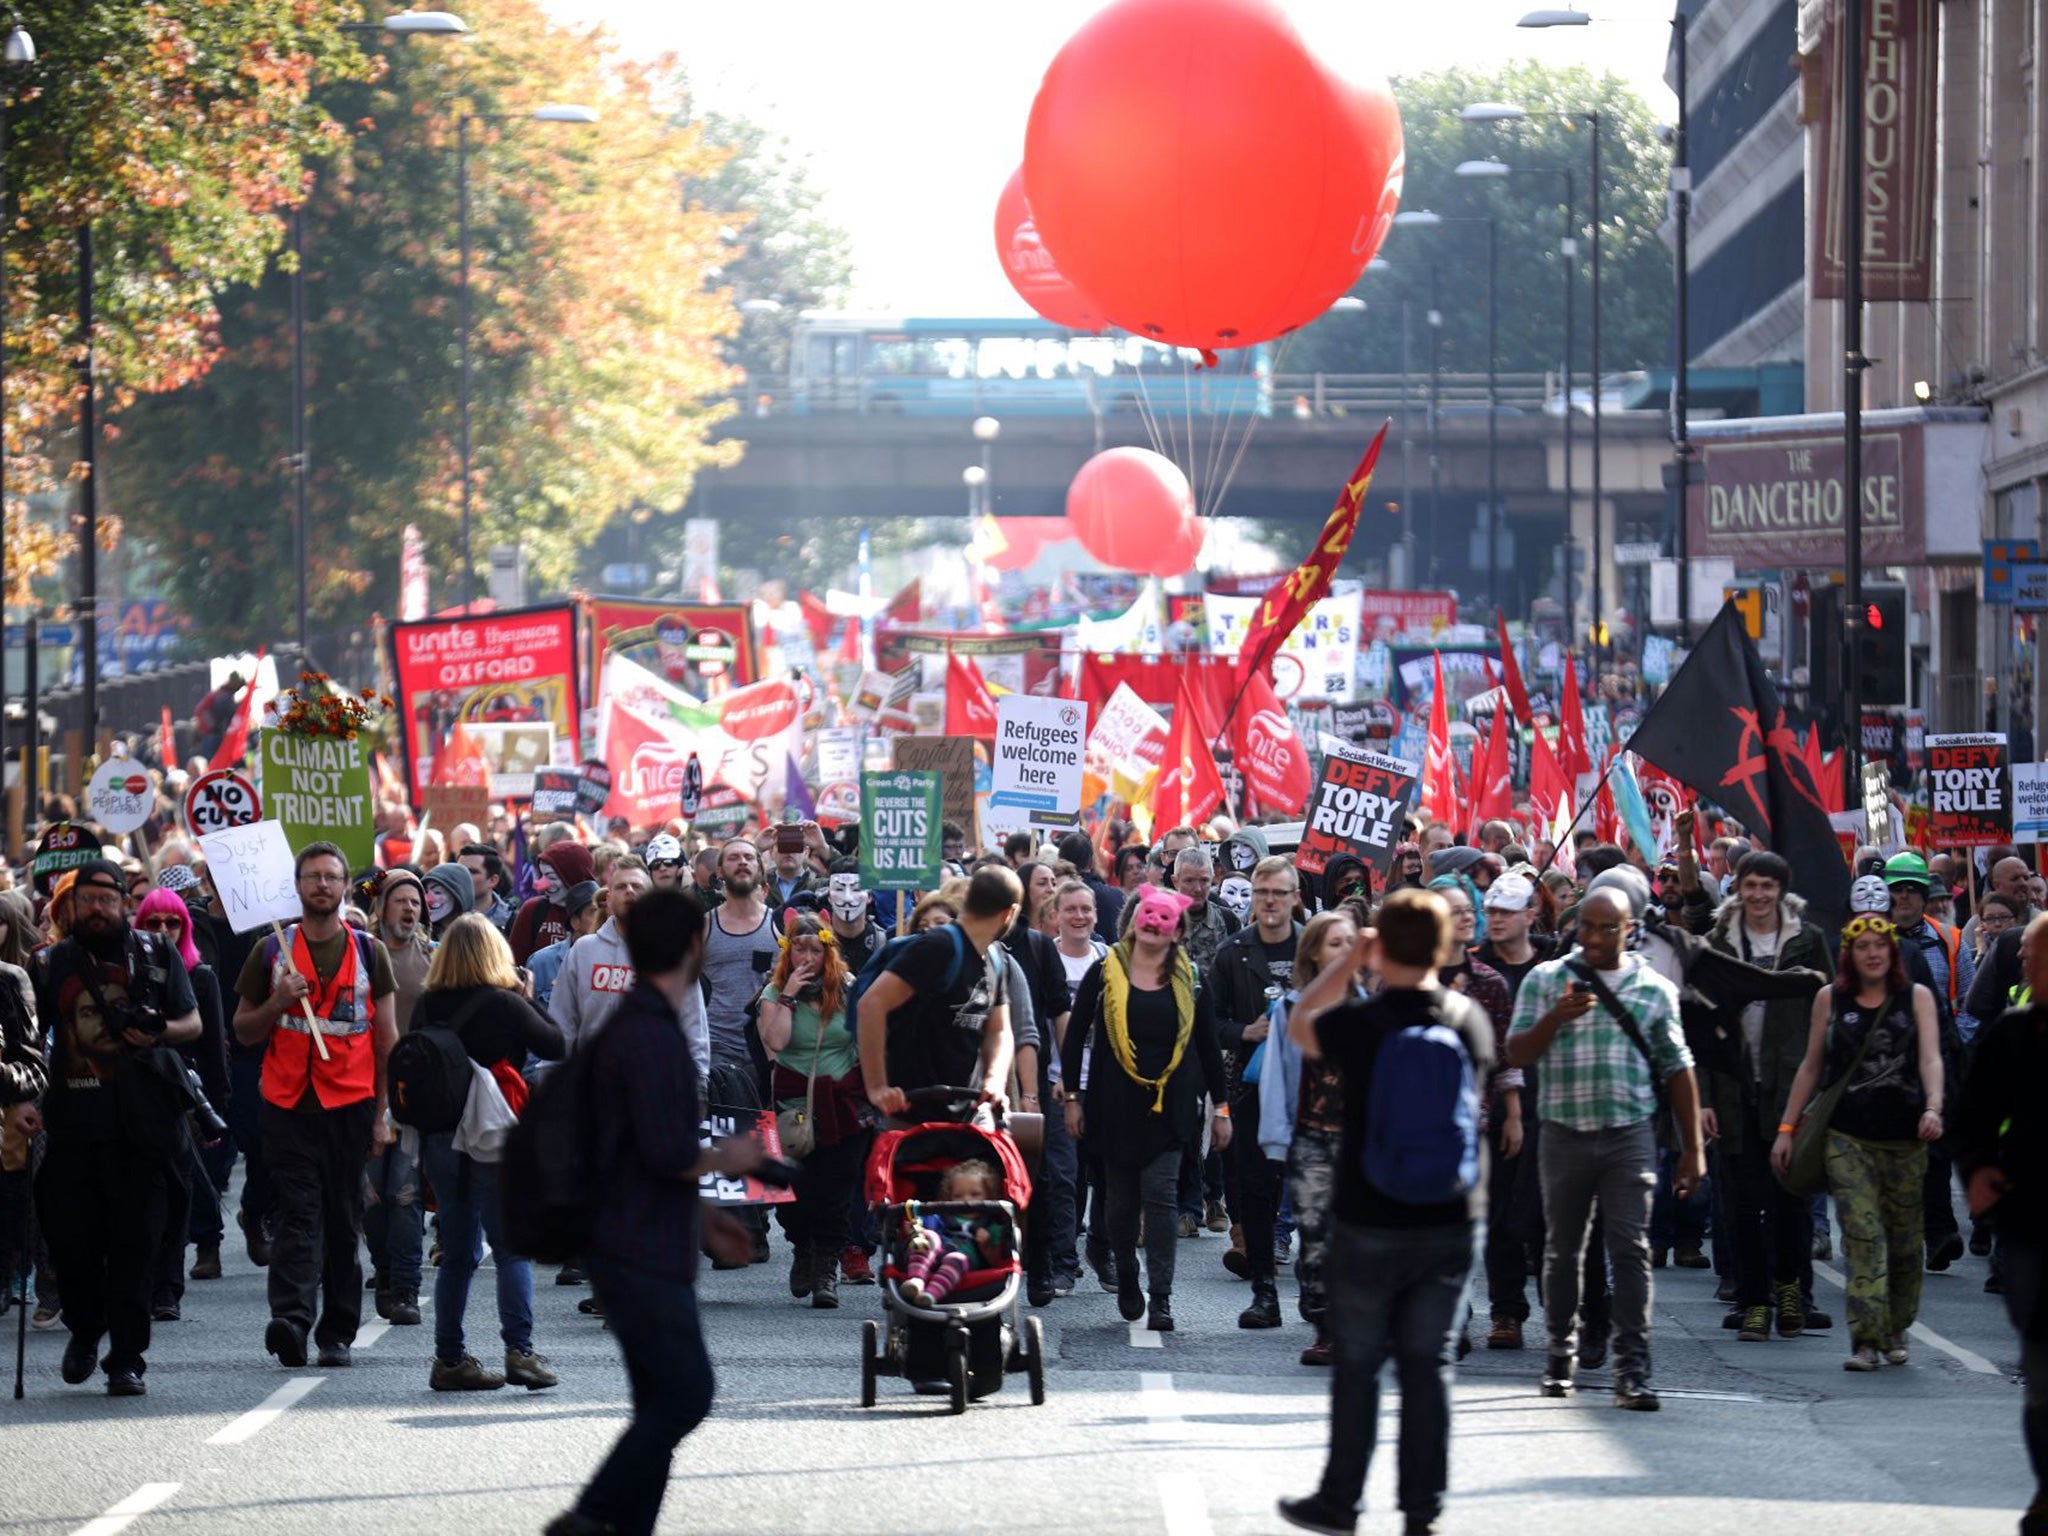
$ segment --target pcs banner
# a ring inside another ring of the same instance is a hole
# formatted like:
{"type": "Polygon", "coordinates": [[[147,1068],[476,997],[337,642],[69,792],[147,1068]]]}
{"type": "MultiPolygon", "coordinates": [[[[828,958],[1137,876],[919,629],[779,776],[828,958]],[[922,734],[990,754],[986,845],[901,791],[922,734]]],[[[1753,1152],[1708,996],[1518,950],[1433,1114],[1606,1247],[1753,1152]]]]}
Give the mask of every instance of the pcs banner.
{"type": "Polygon", "coordinates": [[[578,685],[575,608],[566,604],[500,612],[491,615],[398,622],[389,625],[394,687],[410,800],[421,805],[425,787],[432,782],[434,758],[456,723],[503,724],[551,722],[558,745],[577,742],[581,699],[578,685]]]}
{"type": "Polygon", "coordinates": [[[592,623],[591,678],[594,697],[608,653],[618,653],[683,692],[706,699],[759,680],[760,658],[746,605],[668,603],[622,598],[598,597],[587,600],[592,623]]]}

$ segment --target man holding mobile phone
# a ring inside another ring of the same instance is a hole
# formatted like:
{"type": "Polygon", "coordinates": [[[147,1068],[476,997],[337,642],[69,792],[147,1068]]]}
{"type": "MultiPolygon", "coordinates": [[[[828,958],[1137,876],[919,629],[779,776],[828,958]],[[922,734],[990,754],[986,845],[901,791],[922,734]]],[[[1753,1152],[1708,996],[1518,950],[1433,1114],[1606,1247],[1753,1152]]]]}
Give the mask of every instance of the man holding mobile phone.
{"type": "MultiPolygon", "coordinates": [[[[702,970],[709,1035],[710,1102],[721,1107],[752,1109],[762,1107],[762,1086],[750,1036],[749,1014],[779,953],[777,926],[763,889],[763,871],[754,843],[738,836],[723,845],[719,869],[725,897],[711,913],[705,934],[702,970]]],[[[765,1262],[768,1256],[765,1217],[758,1208],[747,1208],[739,1214],[753,1235],[754,1262],[765,1262]]],[[[786,830],[802,834],[801,826],[787,825],[777,831],[778,844],[786,830]]]]}

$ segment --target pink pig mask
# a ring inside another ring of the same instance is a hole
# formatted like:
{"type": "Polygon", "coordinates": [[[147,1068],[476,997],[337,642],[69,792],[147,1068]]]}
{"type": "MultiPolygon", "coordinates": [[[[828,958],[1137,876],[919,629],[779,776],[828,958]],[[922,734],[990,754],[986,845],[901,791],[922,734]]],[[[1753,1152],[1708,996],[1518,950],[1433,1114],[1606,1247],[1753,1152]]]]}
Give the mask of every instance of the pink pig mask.
{"type": "Polygon", "coordinates": [[[1135,931],[1170,938],[1177,929],[1183,915],[1194,903],[1191,898],[1177,891],[1160,887],[1142,887],[1135,899],[1137,903],[1133,926],[1135,931]]]}

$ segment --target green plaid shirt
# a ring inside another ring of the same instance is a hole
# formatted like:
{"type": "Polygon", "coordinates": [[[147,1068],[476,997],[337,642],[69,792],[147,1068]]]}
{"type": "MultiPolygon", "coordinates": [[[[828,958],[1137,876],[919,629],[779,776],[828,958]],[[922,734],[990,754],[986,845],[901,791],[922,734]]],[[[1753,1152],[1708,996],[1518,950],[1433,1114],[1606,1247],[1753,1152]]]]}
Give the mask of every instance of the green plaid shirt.
{"type": "MultiPolygon", "coordinates": [[[[1656,1113],[1656,1091],[1644,1056],[1597,997],[1591,1011],[1562,1025],[1545,1054],[1535,1063],[1538,1118],[1583,1132],[1637,1124],[1656,1113]]],[[[1622,975],[1609,988],[1634,1018],[1656,1061],[1661,1080],[1694,1065],[1681,1029],[1677,988],[1636,955],[1624,954],[1622,975]]],[[[1584,958],[1576,949],[1569,956],[1537,965],[1527,976],[1518,992],[1509,1038],[1529,1030],[1565,995],[1574,977],[1566,961],[1584,958]]]]}

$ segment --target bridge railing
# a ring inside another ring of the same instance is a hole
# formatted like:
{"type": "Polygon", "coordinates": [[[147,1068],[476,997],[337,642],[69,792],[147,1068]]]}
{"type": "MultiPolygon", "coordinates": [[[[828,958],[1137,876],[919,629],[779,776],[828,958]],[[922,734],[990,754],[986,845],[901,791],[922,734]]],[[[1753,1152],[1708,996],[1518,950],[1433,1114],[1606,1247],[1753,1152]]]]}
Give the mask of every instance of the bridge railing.
{"type": "MultiPolygon", "coordinates": [[[[883,375],[839,380],[766,380],[736,396],[744,414],[758,418],[789,415],[950,417],[1008,413],[1022,417],[1110,417],[1190,411],[1206,415],[1260,414],[1308,420],[1374,412],[1428,413],[1433,383],[1428,373],[1389,374],[1284,373],[1262,380],[1252,374],[1195,370],[1180,374],[967,379],[883,375]]],[[[1499,373],[1494,397],[1502,414],[1539,414],[1554,395],[1555,377],[1542,373],[1499,373]]],[[[1488,377],[1482,373],[1444,373],[1436,377],[1434,395],[1444,416],[1485,415],[1489,396],[1488,377]]]]}

